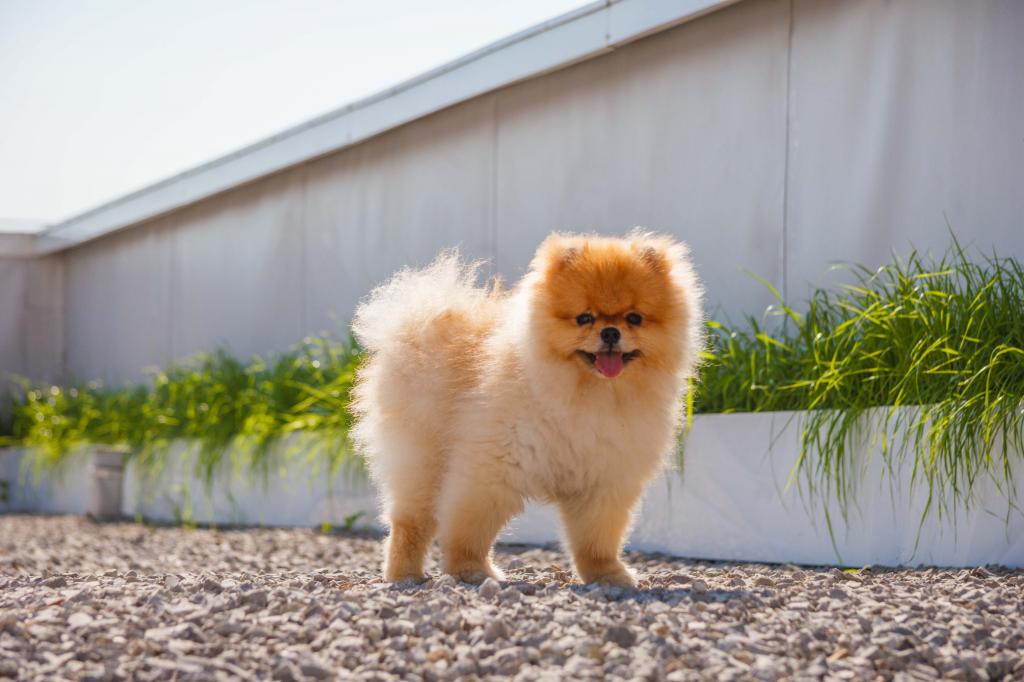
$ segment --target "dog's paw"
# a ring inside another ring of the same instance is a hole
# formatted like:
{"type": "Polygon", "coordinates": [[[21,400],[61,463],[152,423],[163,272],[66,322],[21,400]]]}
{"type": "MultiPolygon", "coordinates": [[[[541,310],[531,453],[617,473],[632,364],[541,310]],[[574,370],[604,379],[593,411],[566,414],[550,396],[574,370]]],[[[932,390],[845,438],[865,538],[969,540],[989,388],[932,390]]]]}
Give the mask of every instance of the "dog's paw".
{"type": "Polygon", "coordinates": [[[500,582],[503,576],[493,567],[485,566],[466,566],[457,568],[445,569],[447,574],[462,582],[473,584],[482,584],[488,577],[500,582]]]}
{"type": "Polygon", "coordinates": [[[421,571],[402,570],[397,568],[386,567],[384,574],[384,578],[387,582],[396,583],[406,582],[420,584],[428,580],[428,576],[421,571]]]}
{"type": "Polygon", "coordinates": [[[626,569],[624,568],[617,571],[598,576],[592,577],[586,582],[590,583],[597,584],[609,587],[617,587],[627,589],[631,589],[636,587],[636,578],[626,569]]]}

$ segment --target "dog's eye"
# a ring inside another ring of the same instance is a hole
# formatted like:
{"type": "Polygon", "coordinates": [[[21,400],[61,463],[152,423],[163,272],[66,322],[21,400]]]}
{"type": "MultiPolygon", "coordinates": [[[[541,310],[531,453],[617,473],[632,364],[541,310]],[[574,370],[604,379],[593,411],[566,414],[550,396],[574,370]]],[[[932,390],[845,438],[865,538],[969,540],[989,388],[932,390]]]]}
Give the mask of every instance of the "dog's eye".
{"type": "Polygon", "coordinates": [[[625,318],[630,325],[637,326],[642,323],[642,316],[635,312],[630,312],[632,313],[627,314],[625,318]]]}
{"type": "Polygon", "coordinates": [[[579,326],[582,326],[594,323],[594,316],[589,313],[582,313],[576,317],[576,321],[579,326]]]}

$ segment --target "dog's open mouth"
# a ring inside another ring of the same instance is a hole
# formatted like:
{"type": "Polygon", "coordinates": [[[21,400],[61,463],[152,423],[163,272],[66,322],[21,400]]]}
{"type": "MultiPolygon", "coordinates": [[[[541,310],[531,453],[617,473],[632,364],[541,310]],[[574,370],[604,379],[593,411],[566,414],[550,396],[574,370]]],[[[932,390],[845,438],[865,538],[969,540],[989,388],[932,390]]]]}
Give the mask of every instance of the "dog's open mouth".
{"type": "Polygon", "coordinates": [[[601,351],[594,353],[578,350],[577,354],[591,365],[604,376],[608,378],[613,378],[619,375],[625,365],[640,355],[639,349],[625,353],[618,351],[601,351]]]}

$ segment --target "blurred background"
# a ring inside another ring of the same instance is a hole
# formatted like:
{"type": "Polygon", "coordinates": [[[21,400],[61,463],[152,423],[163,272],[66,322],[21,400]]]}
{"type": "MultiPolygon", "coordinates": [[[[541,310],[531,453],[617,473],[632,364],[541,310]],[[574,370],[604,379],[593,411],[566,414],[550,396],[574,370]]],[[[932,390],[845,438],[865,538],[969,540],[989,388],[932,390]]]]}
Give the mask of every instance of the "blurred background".
{"type": "Polygon", "coordinates": [[[147,368],[222,346],[239,356],[277,352],[322,329],[343,337],[355,303],[396,268],[427,263],[441,248],[457,245],[512,280],[522,273],[537,243],[552,229],[620,233],[635,225],[672,233],[689,242],[707,289],[711,317],[734,320],[763,313],[772,296],[749,272],[766,279],[793,302],[840,277],[830,266],[852,260],[873,267],[912,247],[943,252],[953,234],[970,247],[1005,256],[1024,257],[1024,4],[1015,0],[662,0],[379,3],[309,1],[47,2],[4,0],[0,10],[0,379],[139,381],[147,368]]]}

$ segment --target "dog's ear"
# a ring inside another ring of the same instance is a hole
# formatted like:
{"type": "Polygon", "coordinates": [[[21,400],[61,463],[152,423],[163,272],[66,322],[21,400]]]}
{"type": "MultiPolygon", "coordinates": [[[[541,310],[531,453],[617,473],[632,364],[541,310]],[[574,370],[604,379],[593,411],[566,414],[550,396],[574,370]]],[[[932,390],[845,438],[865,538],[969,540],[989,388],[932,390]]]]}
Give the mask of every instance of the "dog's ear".
{"type": "Polygon", "coordinates": [[[629,235],[631,239],[631,246],[638,259],[656,273],[671,274],[677,267],[688,263],[688,252],[685,245],[668,236],[646,231],[638,227],[631,231],[629,235]]]}
{"type": "Polygon", "coordinates": [[[577,238],[557,233],[552,233],[543,241],[538,250],[531,268],[539,272],[550,272],[567,267],[578,261],[582,254],[583,246],[577,238]]]}
{"type": "Polygon", "coordinates": [[[561,252],[560,257],[558,261],[560,265],[564,266],[573,264],[581,257],[581,249],[575,245],[567,245],[561,252]]]}
{"type": "Polygon", "coordinates": [[[661,273],[665,272],[668,268],[668,255],[662,250],[652,245],[640,246],[639,254],[640,260],[656,272],[661,273]]]}
{"type": "Polygon", "coordinates": [[[673,262],[673,243],[659,236],[648,233],[644,234],[634,233],[634,240],[631,245],[636,257],[653,272],[666,275],[672,268],[673,262]]]}

